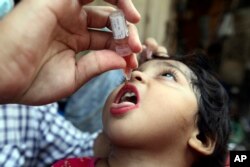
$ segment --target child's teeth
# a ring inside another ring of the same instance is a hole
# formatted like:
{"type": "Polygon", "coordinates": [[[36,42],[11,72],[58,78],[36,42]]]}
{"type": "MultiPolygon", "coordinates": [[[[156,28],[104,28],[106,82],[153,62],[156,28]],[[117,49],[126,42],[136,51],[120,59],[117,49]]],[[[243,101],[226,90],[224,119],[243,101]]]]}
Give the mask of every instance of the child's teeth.
{"type": "Polygon", "coordinates": [[[126,93],[122,96],[121,101],[122,102],[127,100],[127,98],[134,96],[135,96],[135,93],[133,92],[128,92],[126,93]]]}

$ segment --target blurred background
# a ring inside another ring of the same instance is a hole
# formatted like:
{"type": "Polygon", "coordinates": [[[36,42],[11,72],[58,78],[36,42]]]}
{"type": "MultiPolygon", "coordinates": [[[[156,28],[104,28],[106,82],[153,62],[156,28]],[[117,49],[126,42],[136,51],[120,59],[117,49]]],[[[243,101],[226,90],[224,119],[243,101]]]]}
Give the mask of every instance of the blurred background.
{"type": "MultiPolygon", "coordinates": [[[[221,80],[230,95],[230,112],[232,120],[232,134],[230,140],[229,149],[234,150],[250,150],[250,62],[250,0],[191,0],[133,0],[133,2],[140,13],[142,17],[141,22],[137,24],[140,37],[142,41],[149,37],[153,37],[161,44],[167,47],[169,53],[174,54],[186,54],[196,49],[202,49],[206,51],[212,60],[214,68],[218,73],[221,80]]],[[[100,5],[105,3],[101,0],[96,0],[93,4],[100,5]]]]}

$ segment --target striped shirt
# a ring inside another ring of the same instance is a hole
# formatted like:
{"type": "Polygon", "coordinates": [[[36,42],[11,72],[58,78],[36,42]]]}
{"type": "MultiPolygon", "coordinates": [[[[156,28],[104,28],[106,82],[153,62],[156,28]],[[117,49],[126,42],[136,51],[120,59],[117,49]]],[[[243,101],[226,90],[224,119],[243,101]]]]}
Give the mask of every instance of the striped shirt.
{"type": "Polygon", "coordinates": [[[74,127],[71,123],[58,113],[58,106],[55,102],[51,104],[42,106],[30,106],[14,104],[0,105],[0,167],[42,167],[50,165],[56,161],[65,158],[73,157],[92,156],[93,154],[93,142],[98,133],[94,133],[92,134],[83,132],[74,127]]]}

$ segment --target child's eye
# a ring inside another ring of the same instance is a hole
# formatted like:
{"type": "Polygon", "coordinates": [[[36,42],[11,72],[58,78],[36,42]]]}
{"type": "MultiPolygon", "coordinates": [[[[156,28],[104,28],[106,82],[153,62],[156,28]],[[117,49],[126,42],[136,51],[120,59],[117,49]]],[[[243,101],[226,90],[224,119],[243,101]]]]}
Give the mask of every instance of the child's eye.
{"type": "Polygon", "coordinates": [[[175,76],[173,74],[169,73],[166,73],[162,75],[164,76],[170,80],[175,80],[175,76]]]}
{"type": "Polygon", "coordinates": [[[164,73],[160,75],[163,77],[168,80],[177,81],[177,76],[175,72],[173,71],[166,71],[168,72],[164,72],[164,73]]]}
{"type": "Polygon", "coordinates": [[[171,73],[164,73],[166,74],[162,74],[162,76],[169,80],[176,80],[174,75],[171,73]]]}

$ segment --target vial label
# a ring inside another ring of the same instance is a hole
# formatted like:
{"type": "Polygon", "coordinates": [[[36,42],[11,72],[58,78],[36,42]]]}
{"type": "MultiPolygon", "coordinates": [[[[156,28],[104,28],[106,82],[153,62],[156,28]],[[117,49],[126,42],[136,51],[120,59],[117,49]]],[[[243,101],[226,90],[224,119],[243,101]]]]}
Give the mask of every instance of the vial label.
{"type": "Polygon", "coordinates": [[[114,39],[123,39],[127,37],[128,37],[128,29],[126,23],[126,21],[124,15],[122,11],[119,10],[115,12],[110,15],[111,26],[112,28],[114,39]]]}

